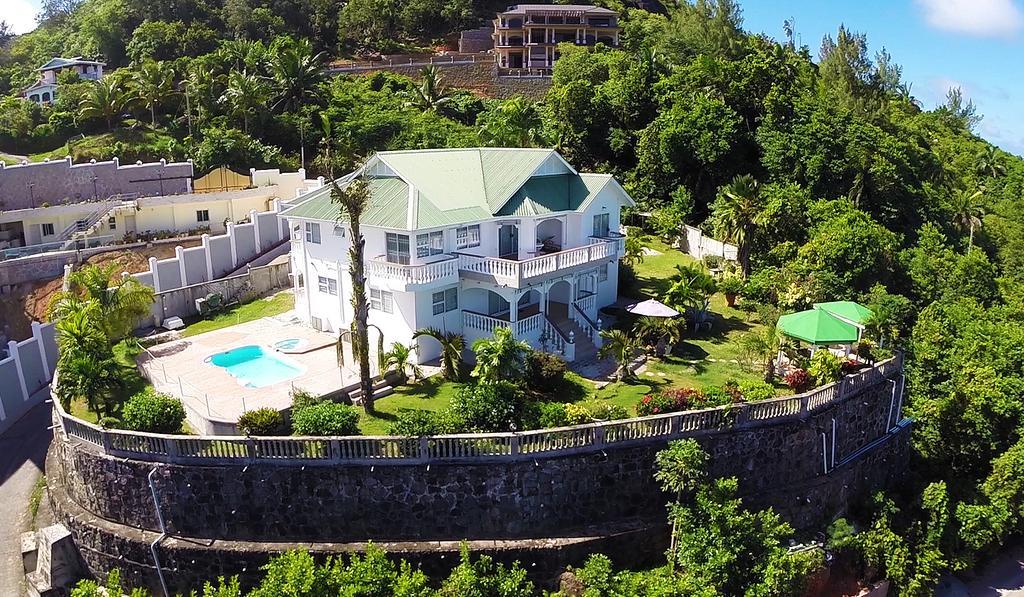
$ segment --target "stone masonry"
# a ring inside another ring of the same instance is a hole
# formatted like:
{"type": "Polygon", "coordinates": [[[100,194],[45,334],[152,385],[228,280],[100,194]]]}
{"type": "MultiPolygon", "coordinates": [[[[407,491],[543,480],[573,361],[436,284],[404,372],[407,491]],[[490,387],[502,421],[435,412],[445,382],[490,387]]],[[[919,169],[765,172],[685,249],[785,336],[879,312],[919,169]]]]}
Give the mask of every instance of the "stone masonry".
{"type": "MultiPolygon", "coordinates": [[[[174,566],[163,566],[176,589],[189,588],[197,565],[203,574],[237,573],[255,566],[290,545],[302,545],[324,553],[355,550],[366,541],[392,542],[403,555],[434,569],[454,562],[451,551],[460,539],[471,539],[476,547],[491,546],[506,558],[554,562],[535,571],[538,580],[550,580],[560,566],[581,563],[587,551],[603,550],[619,561],[657,561],[667,539],[665,507],[666,500],[653,478],[655,453],[664,447],[663,442],[586,454],[501,463],[412,466],[184,466],[146,463],[103,456],[78,443],[54,442],[47,467],[54,487],[50,494],[58,517],[72,530],[90,570],[101,574],[112,566],[128,567],[137,583],[151,584],[155,578],[147,547],[159,530],[146,476],[153,467],[161,510],[171,537],[160,548],[174,566]],[[585,548],[567,538],[583,538],[596,542],[585,548]],[[612,535],[635,537],[629,541],[605,541],[612,535]]],[[[699,438],[711,457],[712,476],[738,476],[746,507],[772,507],[799,530],[811,531],[845,511],[856,499],[898,481],[909,458],[909,427],[893,427],[893,382],[884,380],[802,420],[789,420],[748,429],[727,429],[699,438]]]]}

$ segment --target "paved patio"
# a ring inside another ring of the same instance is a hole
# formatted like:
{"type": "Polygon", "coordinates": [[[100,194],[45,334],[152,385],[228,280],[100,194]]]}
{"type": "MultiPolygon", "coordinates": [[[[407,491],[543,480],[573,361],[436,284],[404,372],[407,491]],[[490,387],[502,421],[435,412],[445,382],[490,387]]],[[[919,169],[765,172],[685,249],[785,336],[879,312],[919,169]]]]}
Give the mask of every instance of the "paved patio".
{"type": "Polygon", "coordinates": [[[275,317],[265,318],[155,346],[139,356],[138,362],[143,372],[157,390],[182,398],[190,424],[199,431],[210,431],[209,421],[234,424],[243,412],[268,407],[280,410],[290,406],[292,388],[298,388],[317,394],[326,394],[357,382],[358,374],[350,355],[346,353],[346,368],[338,369],[334,336],[311,329],[297,322],[292,311],[275,317]],[[258,345],[267,348],[276,342],[293,338],[304,340],[305,353],[278,353],[279,358],[300,366],[304,370],[294,378],[258,388],[250,388],[242,385],[224,369],[204,361],[213,354],[248,345],[258,345]]]}

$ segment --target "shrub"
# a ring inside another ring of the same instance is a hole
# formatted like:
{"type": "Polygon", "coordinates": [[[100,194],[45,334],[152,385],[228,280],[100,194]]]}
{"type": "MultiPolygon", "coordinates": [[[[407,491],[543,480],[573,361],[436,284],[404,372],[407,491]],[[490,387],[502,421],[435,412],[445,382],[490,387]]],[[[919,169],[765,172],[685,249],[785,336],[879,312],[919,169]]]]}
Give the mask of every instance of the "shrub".
{"type": "Polygon", "coordinates": [[[718,290],[725,294],[737,295],[741,293],[745,287],[745,282],[740,276],[725,276],[719,283],[718,290]]]}
{"type": "Polygon", "coordinates": [[[752,402],[767,400],[776,397],[775,390],[772,385],[762,380],[752,380],[739,383],[739,388],[745,400],[752,402]]]}
{"type": "Polygon", "coordinates": [[[570,424],[568,416],[569,405],[559,402],[542,402],[538,404],[538,427],[543,428],[563,427],[570,424]]]}
{"type": "Polygon", "coordinates": [[[677,412],[704,407],[704,398],[701,391],[691,388],[682,388],[662,391],[656,394],[644,396],[636,406],[636,411],[639,416],[677,412]]]}
{"type": "Polygon", "coordinates": [[[841,359],[827,350],[823,349],[819,349],[812,355],[808,369],[808,373],[817,386],[821,386],[836,382],[842,377],[842,366],[841,359]]]}
{"type": "Polygon", "coordinates": [[[744,398],[738,382],[735,380],[728,380],[722,387],[723,391],[731,398],[731,402],[736,403],[742,402],[744,398]]]}
{"type": "Polygon", "coordinates": [[[866,365],[854,360],[850,359],[842,360],[841,367],[841,373],[844,375],[848,375],[856,372],[866,367],[866,365]]]}
{"type": "Polygon", "coordinates": [[[359,434],[358,425],[359,415],[358,411],[351,407],[343,404],[332,402],[322,402],[303,407],[293,412],[292,419],[293,434],[304,436],[336,436],[355,435],[359,434]]]}
{"type": "Polygon", "coordinates": [[[102,427],[108,429],[117,429],[121,427],[121,422],[118,418],[111,416],[104,416],[99,419],[98,424],[102,427]]]}
{"type": "Polygon", "coordinates": [[[409,409],[400,409],[396,419],[388,428],[388,434],[411,437],[457,433],[461,431],[463,424],[461,418],[453,411],[449,409],[434,412],[409,409]]]}
{"type": "Polygon", "coordinates": [[[290,397],[291,395],[293,413],[307,406],[309,406],[327,401],[325,398],[302,389],[296,388],[291,391],[290,397]]]}
{"type": "Polygon", "coordinates": [[[706,386],[700,390],[704,400],[703,408],[707,408],[729,404],[734,401],[733,397],[721,387],[717,386],[706,386]]]}
{"type": "Polygon", "coordinates": [[[564,360],[558,356],[540,351],[531,351],[527,358],[527,385],[530,390],[539,393],[549,393],[564,382],[567,366],[564,360]]]}
{"type": "Polygon", "coordinates": [[[627,418],[628,414],[626,410],[620,406],[597,400],[590,400],[585,402],[566,404],[565,409],[569,425],[576,425],[604,421],[627,418]]]}
{"type": "Polygon", "coordinates": [[[787,374],[784,379],[785,383],[789,387],[795,392],[802,392],[808,389],[811,384],[811,378],[807,371],[803,369],[795,369],[787,374]]]}
{"type": "Polygon", "coordinates": [[[136,431],[156,433],[179,433],[186,415],[181,401],[171,396],[157,392],[150,387],[145,390],[131,397],[124,406],[122,413],[122,422],[125,429],[136,431]]]}
{"type": "Polygon", "coordinates": [[[514,428],[522,429],[526,427],[523,423],[524,400],[522,391],[513,383],[503,380],[492,383],[468,385],[462,387],[452,400],[451,408],[463,418],[466,430],[476,432],[505,432],[514,428]]]}
{"type": "Polygon", "coordinates": [[[255,436],[269,436],[280,435],[284,433],[284,420],[280,412],[272,408],[261,408],[256,410],[244,412],[238,419],[237,426],[240,432],[246,435],[255,436]]]}

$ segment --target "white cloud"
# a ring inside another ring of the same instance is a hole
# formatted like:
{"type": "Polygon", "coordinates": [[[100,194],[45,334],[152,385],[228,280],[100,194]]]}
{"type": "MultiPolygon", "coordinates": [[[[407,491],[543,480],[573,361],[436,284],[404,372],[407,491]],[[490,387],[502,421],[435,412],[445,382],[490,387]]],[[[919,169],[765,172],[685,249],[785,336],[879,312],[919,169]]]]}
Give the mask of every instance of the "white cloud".
{"type": "Polygon", "coordinates": [[[927,22],[937,29],[983,37],[1005,37],[1014,35],[1024,28],[1024,16],[1012,0],[916,0],[923,10],[927,22]]]}
{"type": "Polygon", "coordinates": [[[6,21],[11,27],[16,34],[21,34],[26,33],[35,29],[37,25],[35,19],[38,12],[38,7],[28,0],[3,0],[4,9],[0,16],[0,20],[6,21]]]}

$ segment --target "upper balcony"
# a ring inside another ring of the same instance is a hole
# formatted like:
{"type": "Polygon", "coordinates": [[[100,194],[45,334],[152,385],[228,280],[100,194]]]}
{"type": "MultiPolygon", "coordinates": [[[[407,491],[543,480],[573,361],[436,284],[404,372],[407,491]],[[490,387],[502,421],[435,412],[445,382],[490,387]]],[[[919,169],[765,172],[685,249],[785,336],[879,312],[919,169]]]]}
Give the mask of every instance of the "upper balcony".
{"type": "Polygon", "coordinates": [[[523,260],[516,260],[481,256],[464,253],[458,253],[458,271],[463,275],[516,288],[522,288],[545,279],[615,259],[619,254],[619,238],[594,238],[590,244],[580,247],[568,249],[523,260]]]}
{"type": "Polygon", "coordinates": [[[457,282],[458,278],[457,258],[453,255],[446,255],[436,256],[430,263],[407,265],[387,261],[384,254],[368,261],[366,271],[367,277],[373,279],[376,284],[389,290],[402,292],[427,289],[457,282]]]}

